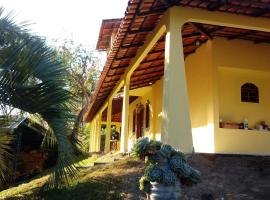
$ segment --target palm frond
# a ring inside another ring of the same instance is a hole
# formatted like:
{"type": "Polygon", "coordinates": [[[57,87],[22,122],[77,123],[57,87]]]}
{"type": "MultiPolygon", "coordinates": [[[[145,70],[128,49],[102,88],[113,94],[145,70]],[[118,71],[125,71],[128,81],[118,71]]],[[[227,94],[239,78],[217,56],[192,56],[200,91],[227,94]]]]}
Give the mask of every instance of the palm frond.
{"type": "Polygon", "coordinates": [[[67,78],[68,74],[67,69],[55,56],[54,52],[49,48],[41,38],[34,36],[26,31],[23,27],[16,25],[10,18],[10,16],[2,17],[0,9],[0,39],[5,41],[0,47],[0,103],[6,104],[32,114],[38,113],[48,124],[52,131],[51,134],[52,138],[56,138],[58,149],[58,161],[51,179],[49,186],[59,185],[63,179],[67,181],[75,175],[77,171],[73,164],[73,148],[68,139],[69,129],[69,124],[75,121],[71,111],[73,104],[73,98],[71,94],[67,89],[67,78]],[[3,36],[1,31],[5,33],[3,36]]]}
{"type": "Polygon", "coordinates": [[[13,153],[12,144],[14,141],[14,135],[11,134],[7,128],[0,128],[0,186],[2,182],[3,183],[8,182],[8,178],[11,177],[12,169],[13,153]]]}

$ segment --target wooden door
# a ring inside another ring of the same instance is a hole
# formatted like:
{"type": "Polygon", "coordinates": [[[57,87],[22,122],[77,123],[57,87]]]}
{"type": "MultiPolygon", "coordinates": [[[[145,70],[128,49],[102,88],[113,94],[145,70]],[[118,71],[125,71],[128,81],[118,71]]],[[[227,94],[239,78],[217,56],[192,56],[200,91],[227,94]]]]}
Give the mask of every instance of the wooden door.
{"type": "Polygon", "coordinates": [[[136,136],[137,139],[143,136],[144,135],[143,131],[144,131],[143,127],[144,117],[144,107],[143,105],[139,105],[136,110],[136,136]]]}

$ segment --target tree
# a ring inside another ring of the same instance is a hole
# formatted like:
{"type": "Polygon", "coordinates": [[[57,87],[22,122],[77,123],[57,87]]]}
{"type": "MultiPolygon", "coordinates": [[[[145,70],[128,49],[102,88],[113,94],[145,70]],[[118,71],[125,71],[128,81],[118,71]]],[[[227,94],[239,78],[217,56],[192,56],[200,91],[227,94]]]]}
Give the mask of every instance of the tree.
{"type": "MultiPolygon", "coordinates": [[[[74,116],[72,112],[75,106],[74,102],[74,98],[72,94],[68,89],[69,85],[68,81],[69,75],[67,68],[61,60],[55,56],[55,52],[47,46],[43,39],[32,34],[26,29],[26,25],[15,23],[10,15],[3,16],[3,7],[0,10],[0,102],[1,106],[8,106],[32,114],[38,114],[48,125],[51,131],[46,135],[57,143],[58,155],[58,159],[53,173],[50,178],[49,185],[53,187],[58,186],[60,182],[64,179],[68,181],[76,175],[76,168],[73,164],[73,147],[68,139],[69,129],[69,124],[74,121],[74,116]]],[[[10,141],[3,135],[7,135],[1,128],[0,131],[0,160],[3,159],[2,155],[6,158],[9,153],[7,146],[10,141]]],[[[5,169],[1,160],[0,175],[4,173],[5,169]]]]}
{"type": "Polygon", "coordinates": [[[84,121],[83,117],[86,111],[89,104],[96,85],[96,83],[100,74],[99,68],[101,63],[101,54],[97,51],[82,44],[75,44],[75,42],[69,39],[66,39],[62,41],[56,40],[55,44],[57,53],[61,60],[63,60],[65,65],[69,72],[69,81],[70,91],[75,97],[76,95],[77,104],[76,108],[74,112],[77,116],[74,125],[71,137],[74,142],[82,149],[88,150],[84,148],[86,143],[88,144],[88,137],[89,133],[87,133],[83,130],[89,130],[89,128],[84,127],[84,121]]]}

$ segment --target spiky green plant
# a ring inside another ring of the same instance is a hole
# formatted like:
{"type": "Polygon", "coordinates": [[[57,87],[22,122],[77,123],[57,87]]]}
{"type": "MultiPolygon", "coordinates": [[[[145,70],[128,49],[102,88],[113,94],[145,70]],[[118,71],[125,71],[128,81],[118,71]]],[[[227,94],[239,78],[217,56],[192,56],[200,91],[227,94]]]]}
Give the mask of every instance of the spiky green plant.
{"type": "Polygon", "coordinates": [[[149,139],[145,137],[146,138],[139,138],[136,144],[133,145],[131,152],[132,156],[139,158],[140,158],[146,155],[147,153],[147,147],[149,144],[149,139]]]}
{"type": "Polygon", "coordinates": [[[140,190],[145,192],[146,193],[150,193],[151,189],[151,184],[149,180],[146,180],[148,179],[144,176],[139,180],[140,186],[140,190]]]}
{"type": "Polygon", "coordinates": [[[3,9],[0,9],[0,104],[8,105],[32,114],[39,114],[47,123],[51,130],[51,137],[56,139],[58,150],[58,160],[53,174],[50,179],[48,187],[53,187],[58,186],[64,180],[69,181],[76,173],[76,169],[73,164],[73,148],[67,137],[69,132],[69,125],[75,119],[71,113],[72,101],[72,96],[68,90],[67,79],[68,74],[66,68],[56,57],[54,52],[46,45],[44,40],[30,33],[26,29],[25,24],[19,24],[15,23],[10,15],[3,16],[3,9]]]}
{"type": "Polygon", "coordinates": [[[163,175],[162,170],[157,164],[151,164],[147,166],[145,170],[144,175],[145,176],[147,180],[154,182],[157,181],[157,182],[161,182],[162,178],[163,175]]]}
{"type": "Polygon", "coordinates": [[[157,182],[166,186],[170,186],[175,185],[177,181],[177,177],[184,179],[193,183],[197,183],[200,179],[200,172],[191,167],[187,162],[185,155],[181,152],[176,150],[171,146],[167,144],[162,144],[161,142],[151,141],[147,138],[140,138],[134,146],[132,150],[132,155],[133,155],[139,158],[147,158],[145,171],[143,176],[140,181],[140,189],[146,192],[146,193],[150,193],[151,189],[151,182],[157,182]]]}
{"type": "Polygon", "coordinates": [[[164,144],[161,146],[160,152],[161,150],[162,154],[164,154],[166,157],[170,157],[172,153],[173,149],[170,145],[164,144]]]}
{"type": "Polygon", "coordinates": [[[147,151],[149,152],[153,152],[153,153],[158,150],[160,150],[160,149],[162,145],[163,144],[159,141],[150,140],[147,146],[147,151]]]}
{"type": "Polygon", "coordinates": [[[163,174],[162,179],[163,180],[159,183],[161,183],[166,186],[170,186],[175,185],[177,180],[177,176],[176,173],[175,173],[169,168],[165,170],[163,170],[162,176],[163,174]]]}

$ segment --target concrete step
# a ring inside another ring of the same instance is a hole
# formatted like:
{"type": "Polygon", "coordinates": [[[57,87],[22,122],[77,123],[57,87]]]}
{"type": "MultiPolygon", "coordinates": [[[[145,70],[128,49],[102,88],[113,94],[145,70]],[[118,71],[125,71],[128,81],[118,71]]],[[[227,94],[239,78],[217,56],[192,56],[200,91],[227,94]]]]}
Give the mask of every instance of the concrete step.
{"type": "Polygon", "coordinates": [[[114,162],[93,162],[93,166],[97,166],[109,164],[112,164],[114,162]]]}
{"type": "Polygon", "coordinates": [[[95,160],[94,162],[87,165],[80,166],[79,168],[90,168],[94,166],[100,166],[108,164],[112,164],[114,162],[122,160],[126,158],[125,155],[120,156],[122,155],[115,157],[117,158],[112,158],[108,159],[107,157],[108,161],[104,161],[103,162],[102,157],[98,158],[96,162],[95,160]]]}
{"type": "Polygon", "coordinates": [[[83,165],[78,167],[79,168],[90,168],[96,166],[100,166],[113,163],[114,162],[94,162],[92,163],[91,163],[87,165],[83,165]]]}

